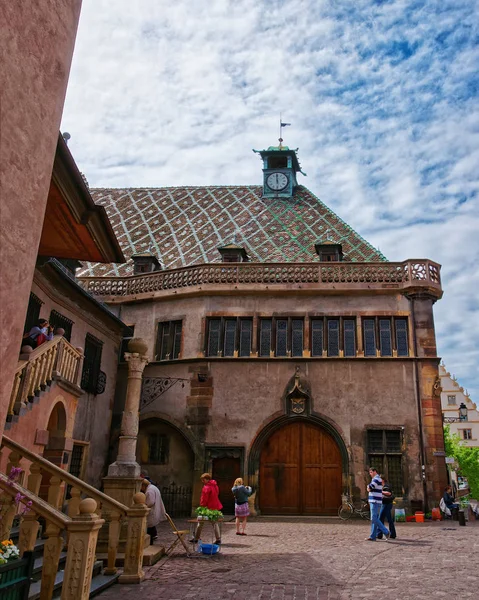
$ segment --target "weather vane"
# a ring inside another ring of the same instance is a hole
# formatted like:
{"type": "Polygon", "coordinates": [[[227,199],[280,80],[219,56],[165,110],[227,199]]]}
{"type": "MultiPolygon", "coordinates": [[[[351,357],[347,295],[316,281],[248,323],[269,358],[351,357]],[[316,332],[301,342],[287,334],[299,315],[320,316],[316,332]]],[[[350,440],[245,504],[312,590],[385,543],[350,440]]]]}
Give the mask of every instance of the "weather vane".
{"type": "Polygon", "coordinates": [[[280,112],[280,121],[279,140],[279,147],[281,150],[282,146],[283,139],[282,136],[282,128],[287,126],[291,126],[291,123],[284,123],[282,120],[282,116],[280,112]]]}

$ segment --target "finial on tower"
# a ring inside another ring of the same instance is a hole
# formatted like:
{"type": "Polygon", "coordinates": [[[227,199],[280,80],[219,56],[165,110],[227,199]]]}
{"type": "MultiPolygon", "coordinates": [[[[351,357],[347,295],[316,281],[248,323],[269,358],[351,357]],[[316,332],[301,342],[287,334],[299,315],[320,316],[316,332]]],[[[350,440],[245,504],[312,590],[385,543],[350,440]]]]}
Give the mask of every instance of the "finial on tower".
{"type": "Polygon", "coordinates": [[[281,150],[283,146],[282,145],[283,140],[282,135],[282,128],[287,126],[291,126],[291,123],[283,123],[282,120],[282,116],[280,112],[280,121],[279,140],[278,138],[279,143],[279,147],[281,150]]]}

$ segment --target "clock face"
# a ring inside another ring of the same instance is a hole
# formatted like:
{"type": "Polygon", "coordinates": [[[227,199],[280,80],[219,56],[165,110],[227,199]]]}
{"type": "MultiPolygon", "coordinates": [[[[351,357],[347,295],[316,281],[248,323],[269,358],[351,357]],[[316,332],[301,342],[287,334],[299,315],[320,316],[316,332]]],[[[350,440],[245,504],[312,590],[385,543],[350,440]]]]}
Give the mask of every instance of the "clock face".
{"type": "Polygon", "coordinates": [[[289,180],[286,174],[279,172],[275,172],[277,173],[272,173],[267,177],[266,182],[269,188],[275,191],[282,190],[288,186],[289,180]]]}

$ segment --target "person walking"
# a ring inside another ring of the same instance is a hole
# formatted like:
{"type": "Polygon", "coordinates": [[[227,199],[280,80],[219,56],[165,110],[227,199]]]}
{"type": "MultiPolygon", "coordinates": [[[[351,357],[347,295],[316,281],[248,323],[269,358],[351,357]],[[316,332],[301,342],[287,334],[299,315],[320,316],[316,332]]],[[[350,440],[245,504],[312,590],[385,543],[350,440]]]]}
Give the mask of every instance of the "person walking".
{"type": "Polygon", "coordinates": [[[152,545],[154,540],[157,536],[157,525],[162,521],[166,521],[166,511],[161,496],[160,490],[148,480],[144,479],[141,485],[141,490],[145,495],[145,504],[150,510],[147,516],[147,534],[150,535],[150,542],[152,545]]]}
{"type": "Polygon", "coordinates": [[[367,487],[368,495],[368,501],[370,506],[371,524],[371,529],[370,536],[366,540],[375,542],[378,534],[378,530],[382,532],[386,541],[389,540],[390,534],[388,530],[379,519],[380,511],[382,504],[382,481],[375,467],[370,467],[369,474],[372,478],[370,483],[367,487]]]}
{"type": "Polygon", "coordinates": [[[252,488],[249,486],[245,486],[242,478],[237,478],[234,483],[234,487],[231,489],[235,499],[236,535],[247,535],[245,532],[247,518],[250,514],[249,509],[248,497],[252,494],[252,488]]]}
{"type": "MultiPolygon", "coordinates": [[[[385,521],[388,521],[390,535],[390,539],[396,539],[397,536],[395,527],[394,518],[392,511],[394,499],[394,496],[392,488],[386,478],[381,474],[381,478],[383,482],[382,497],[382,504],[379,519],[384,526],[385,521]]],[[[380,530],[376,538],[381,540],[383,535],[380,530]]]]}
{"type": "MultiPolygon", "coordinates": [[[[200,506],[213,510],[221,510],[223,507],[219,499],[219,488],[217,483],[209,473],[204,473],[201,478],[203,485],[200,501],[200,506]]],[[[214,522],[213,525],[215,536],[215,544],[221,544],[221,536],[219,522],[214,522]]],[[[197,525],[194,537],[190,542],[197,543],[200,538],[201,532],[205,521],[201,521],[197,525]]]]}

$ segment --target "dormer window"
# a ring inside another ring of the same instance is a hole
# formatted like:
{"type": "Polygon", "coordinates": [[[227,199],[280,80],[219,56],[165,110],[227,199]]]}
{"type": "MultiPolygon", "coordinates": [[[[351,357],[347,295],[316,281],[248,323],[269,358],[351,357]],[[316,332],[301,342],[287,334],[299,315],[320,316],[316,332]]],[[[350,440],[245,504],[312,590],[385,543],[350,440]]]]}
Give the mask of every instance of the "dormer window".
{"type": "Polygon", "coordinates": [[[134,264],[133,269],[133,274],[136,275],[149,273],[163,269],[161,265],[155,256],[149,253],[139,254],[131,256],[134,264]]]}
{"type": "Polygon", "coordinates": [[[326,243],[321,243],[315,244],[315,250],[318,255],[321,262],[339,262],[343,260],[342,245],[329,241],[324,242],[326,243]]]}
{"type": "Polygon", "coordinates": [[[248,257],[246,252],[244,248],[234,244],[230,244],[223,247],[218,248],[219,254],[220,252],[222,262],[227,263],[248,262],[248,257]]]}

